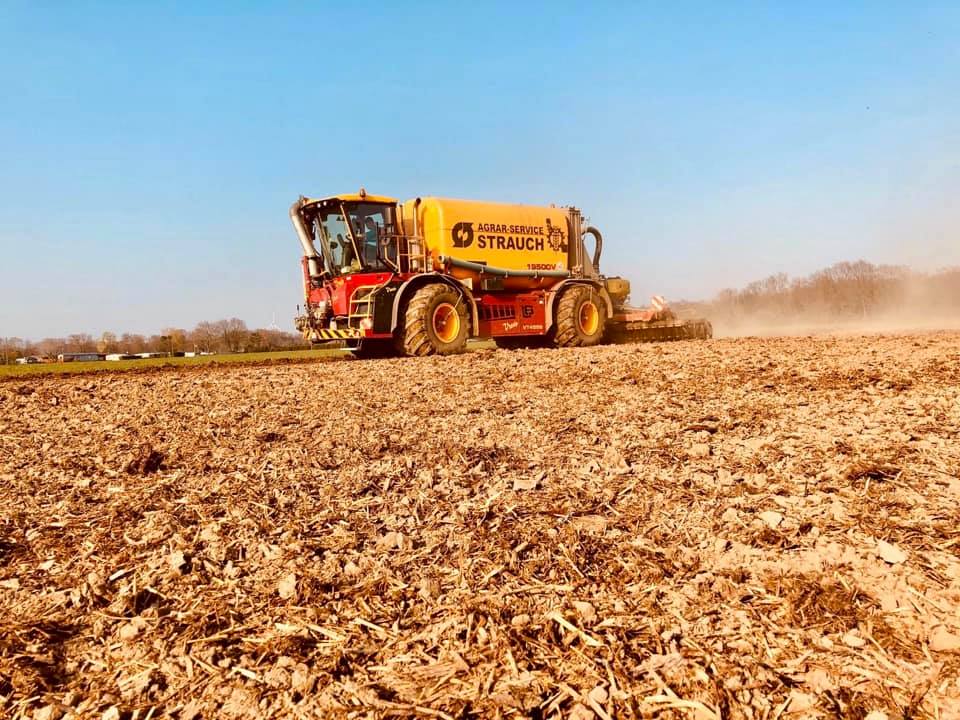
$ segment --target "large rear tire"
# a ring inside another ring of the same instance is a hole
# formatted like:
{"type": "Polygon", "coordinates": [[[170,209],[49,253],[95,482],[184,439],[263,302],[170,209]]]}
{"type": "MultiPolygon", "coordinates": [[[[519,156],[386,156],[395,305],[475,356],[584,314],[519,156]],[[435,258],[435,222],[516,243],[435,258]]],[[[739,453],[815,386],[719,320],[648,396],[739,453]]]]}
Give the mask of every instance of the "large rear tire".
{"type": "Polygon", "coordinates": [[[559,347],[584,347],[597,345],[602,341],[607,321],[606,303],[603,298],[593,287],[585,285],[572,285],[563,291],[557,303],[554,324],[550,335],[553,345],[559,347]]]}
{"type": "Polygon", "coordinates": [[[466,299],[451,286],[441,283],[431,283],[416,290],[410,300],[403,315],[404,321],[398,336],[398,349],[402,354],[410,356],[447,355],[458,353],[465,349],[469,327],[466,299]]]}

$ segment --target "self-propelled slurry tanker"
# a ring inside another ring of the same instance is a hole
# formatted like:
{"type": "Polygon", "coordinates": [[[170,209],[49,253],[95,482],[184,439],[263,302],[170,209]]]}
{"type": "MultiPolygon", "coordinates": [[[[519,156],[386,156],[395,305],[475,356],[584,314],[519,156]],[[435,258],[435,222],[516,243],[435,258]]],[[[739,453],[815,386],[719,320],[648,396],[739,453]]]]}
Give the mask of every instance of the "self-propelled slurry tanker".
{"type": "Polygon", "coordinates": [[[306,311],[296,319],[297,328],[312,342],[341,339],[358,355],[411,355],[452,354],[463,350],[469,338],[493,338],[499,346],[591,346],[606,341],[620,342],[711,338],[712,328],[706,320],[681,321],[657,298],[651,310],[628,307],[629,283],[624,279],[600,274],[602,235],[596,228],[582,225],[581,211],[572,207],[542,207],[426,197],[403,202],[361,191],[319,199],[300,197],[289,210],[301,244],[306,311]],[[588,253],[586,236],[593,237],[593,254],[588,253]]]}

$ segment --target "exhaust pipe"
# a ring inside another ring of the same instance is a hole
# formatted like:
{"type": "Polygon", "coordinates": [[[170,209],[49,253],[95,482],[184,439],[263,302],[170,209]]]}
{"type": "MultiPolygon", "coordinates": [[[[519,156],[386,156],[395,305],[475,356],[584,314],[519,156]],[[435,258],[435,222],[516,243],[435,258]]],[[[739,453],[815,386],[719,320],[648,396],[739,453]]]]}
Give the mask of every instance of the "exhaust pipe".
{"type": "Polygon", "coordinates": [[[411,271],[416,272],[427,269],[421,267],[421,258],[425,262],[425,254],[422,240],[420,236],[419,217],[419,207],[422,201],[420,197],[417,197],[414,202],[412,224],[413,233],[412,240],[409,240],[408,251],[410,255],[408,260],[411,271]]]}
{"type": "Polygon", "coordinates": [[[602,249],[602,236],[599,230],[592,226],[588,226],[583,231],[583,235],[592,235],[595,240],[595,245],[594,254],[592,260],[593,268],[595,272],[599,273],[600,267],[600,260],[602,249]]]}
{"type": "Polygon", "coordinates": [[[321,258],[313,244],[313,242],[300,211],[301,205],[304,199],[302,196],[292,204],[289,211],[289,215],[297,233],[300,242],[302,246],[303,252],[308,261],[308,271],[311,278],[318,278],[322,276],[321,258]]]}
{"type": "Polygon", "coordinates": [[[413,221],[413,235],[419,238],[419,224],[418,209],[422,201],[420,197],[417,197],[414,202],[413,221]]]}

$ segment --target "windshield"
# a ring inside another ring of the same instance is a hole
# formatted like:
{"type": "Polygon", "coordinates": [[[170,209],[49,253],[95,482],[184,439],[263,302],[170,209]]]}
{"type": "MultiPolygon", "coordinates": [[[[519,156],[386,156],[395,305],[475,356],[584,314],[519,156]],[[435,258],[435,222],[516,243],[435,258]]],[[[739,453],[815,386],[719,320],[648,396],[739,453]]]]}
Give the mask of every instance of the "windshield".
{"type": "Polygon", "coordinates": [[[315,220],[316,234],[326,251],[324,255],[333,274],[349,274],[365,270],[385,270],[391,267],[384,261],[384,236],[394,233],[393,222],[393,206],[383,204],[335,202],[318,209],[315,220]],[[344,211],[349,224],[344,218],[344,211]]]}

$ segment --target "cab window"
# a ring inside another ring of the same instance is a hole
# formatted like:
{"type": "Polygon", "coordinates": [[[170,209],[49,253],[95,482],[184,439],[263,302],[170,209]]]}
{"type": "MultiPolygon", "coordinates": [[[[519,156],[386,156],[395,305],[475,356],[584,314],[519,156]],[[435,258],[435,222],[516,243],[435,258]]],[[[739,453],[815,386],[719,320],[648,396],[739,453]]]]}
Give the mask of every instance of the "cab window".
{"type": "Polygon", "coordinates": [[[383,248],[381,241],[387,236],[394,233],[392,218],[389,206],[367,203],[360,203],[346,207],[356,241],[359,248],[364,268],[382,270],[390,267],[382,260],[383,248]]]}

